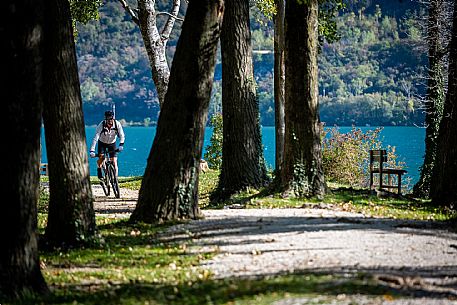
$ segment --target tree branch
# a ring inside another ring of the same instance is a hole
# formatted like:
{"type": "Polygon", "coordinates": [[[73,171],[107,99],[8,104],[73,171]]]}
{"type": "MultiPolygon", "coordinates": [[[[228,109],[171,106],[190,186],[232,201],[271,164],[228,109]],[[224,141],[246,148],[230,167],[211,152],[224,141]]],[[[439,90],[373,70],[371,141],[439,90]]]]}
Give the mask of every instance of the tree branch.
{"type": "Polygon", "coordinates": [[[177,17],[179,12],[180,6],[180,0],[173,0],[173,6],[171,12],[172,13],[160,12],[156,15],[163,14],[165,14],[169,16],[167,21],[162,31],[161,36],[164,43],[165,45],[169,37],[174,26],[175,21],[178,20],[183,21],[183,19],[177,17]]]}
{"type": "Polygon", "coordinates": [[[167,15],[171,17],[172,18],[176,19],[178,21],[184,21],[184,18],[182,18],[175,16],[170,13],[166,12],[159,12],[155,15],[167,15]]]}
{"type": "Polygon", "coordinates": [[[119,1],[123,7],[131,17],[134,22],[138,25],[139,25],[139,21],[138,17],[134,11],[134,9],[133,11],[125,0],[119,0],[119,1]]]}

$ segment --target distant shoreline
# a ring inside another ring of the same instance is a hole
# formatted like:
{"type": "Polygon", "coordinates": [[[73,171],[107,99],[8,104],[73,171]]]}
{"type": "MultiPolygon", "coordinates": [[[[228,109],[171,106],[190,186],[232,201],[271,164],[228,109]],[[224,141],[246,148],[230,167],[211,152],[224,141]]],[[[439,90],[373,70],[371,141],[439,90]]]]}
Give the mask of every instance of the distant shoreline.
{"type": "MultiPolygon", "coordinates": [[[[426,127],[415,125],[362,125],[325,125],[325,127],[330,128],[336,127],[340,128],[347,128],[351,127],[358,128],[364,127],[362,128],[368,128],[389,127],[411,127],[423,129],[426,127]]],[[[157,125],[151,125],[145,126],[147,125],[133,124],[128,124],[126,125],[121,125],[124,127],[131,127],[135,128],[140,127],[148,127],[154,128],[152,127],[157,127],[157,125]]],[[[97,127],[98,124],[93,124],[91,125],[85,125],[86,128],[97,127]]],[[[276,127],[273,125],[261,125],[261,127],[276,127]]],[[[212,127],[209,125],[205,126],[208,127],[212,127]]]]}

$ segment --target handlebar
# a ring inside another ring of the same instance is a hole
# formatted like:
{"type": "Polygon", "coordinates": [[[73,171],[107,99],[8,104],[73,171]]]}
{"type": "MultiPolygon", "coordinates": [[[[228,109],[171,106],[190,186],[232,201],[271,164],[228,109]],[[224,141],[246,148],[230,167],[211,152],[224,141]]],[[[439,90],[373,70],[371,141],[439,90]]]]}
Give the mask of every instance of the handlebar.
{"type": "MultiPolygon", "coordinates": [[[[99,156],[99,155],[97,152],[94,157],[91,157],[89,153],[89,157],[94,158],[98,158],[99,156]]],[[[120,151],[119,148],[117,148],[113,151],[118,153],[122,152],[120,151]]],[[[104,150],[106,151],[102,154],[105,155],[105,153],[109,153],[109,152],[108,150],[104,150]]]]}

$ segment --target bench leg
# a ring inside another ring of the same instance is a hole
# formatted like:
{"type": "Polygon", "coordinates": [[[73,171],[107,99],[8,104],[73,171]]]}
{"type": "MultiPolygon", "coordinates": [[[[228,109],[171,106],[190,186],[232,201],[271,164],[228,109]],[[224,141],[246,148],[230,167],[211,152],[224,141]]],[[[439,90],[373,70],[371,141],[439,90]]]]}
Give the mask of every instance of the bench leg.
{"type": "Polygon", "coordinates": [[[401,195],[401,184],[402,186],[401,181],[401,176],[403,175],[399,174],[398,175],[398,194],[401,195]]]}

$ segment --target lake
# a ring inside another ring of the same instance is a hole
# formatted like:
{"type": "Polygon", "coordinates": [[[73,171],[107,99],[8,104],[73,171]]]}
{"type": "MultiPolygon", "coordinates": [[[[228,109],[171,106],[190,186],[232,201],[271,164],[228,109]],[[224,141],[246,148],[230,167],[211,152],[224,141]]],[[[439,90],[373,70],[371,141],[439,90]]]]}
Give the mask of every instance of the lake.
{"type": "MultiPolygon", "coordinates": [[[[384,127],[381,133],[381,137],[384,146],[390,145],[395,146],[400,161],[406,162],[408,172],[406,176],[410,176],[413,184],[419,179],[419,168],[422,164],[425,147],[424,141],[425,137],[425,129],[414,127],[384,127]]],[[[124,127],[126,138],[125,149],[119,156],[119,176],[139,176],[144,174],[144,171],[155,133],[156,127],[124,127]]],[[[267,164],[270,168],[274,168],[275,156],[275,134],[274,127],[262,127],[262,139],[264,147],[264,153],[267,164]]],[[[88,145],[88,149],[95,131],[95,127],[86,127],[86,134],[88,145]]],[[[205,133],[205,142],[204,147],[208,146],[212,131],[212,128],[208,127],[205,133]]],[[[96,175],[96,159],[90,159],[90,169],[91,175],[96,175]]],[[[45,145],[43,144],[42,161],[47,162],[45,145]]],[[[352,127],[339,127],[341,133],[350,131],[352,127]]],[[[375,127],[359,127],[364,132],[375,127]]]]}

